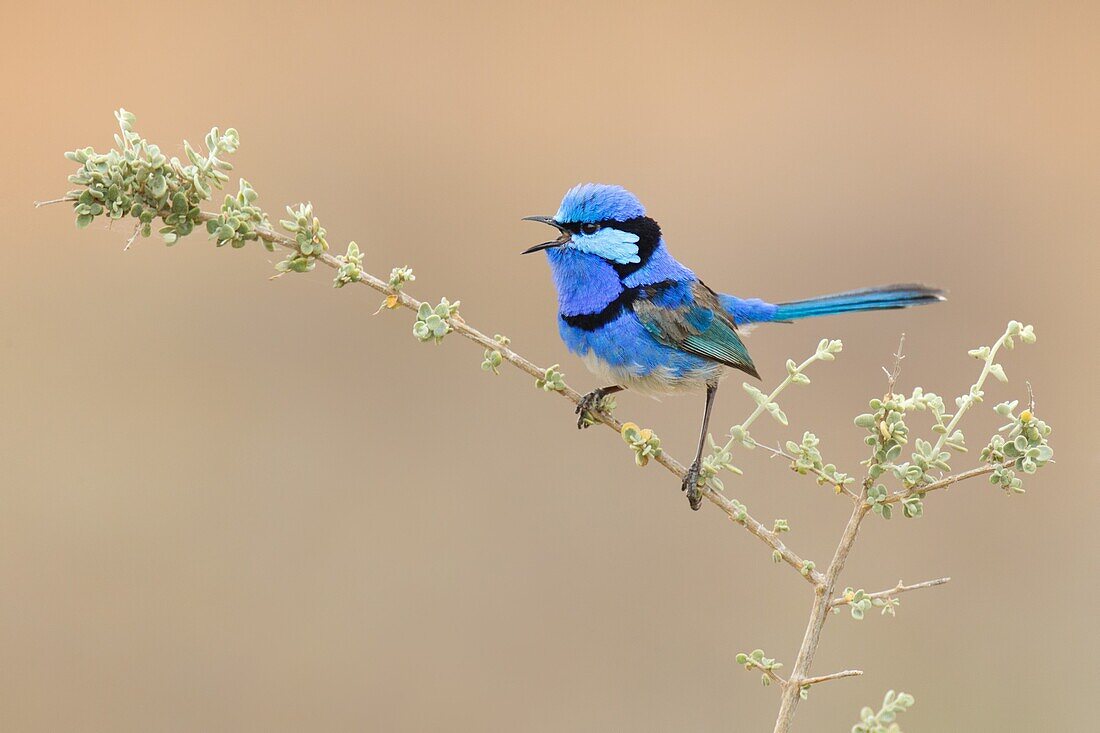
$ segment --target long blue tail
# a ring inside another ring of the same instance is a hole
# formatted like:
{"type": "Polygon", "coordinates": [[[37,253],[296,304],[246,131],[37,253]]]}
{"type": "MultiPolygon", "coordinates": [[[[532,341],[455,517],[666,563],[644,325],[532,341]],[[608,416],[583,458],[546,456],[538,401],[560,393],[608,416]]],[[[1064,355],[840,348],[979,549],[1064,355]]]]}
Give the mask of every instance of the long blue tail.
{"type": "Polygon", "coordinates": [[[898,284],[850,291],[785,303],[778,304],[771,320],[781,321],[793,320],[851,312],[902,308],[937,302],[945,300],[944,291],[917,284],[898,284]]]}

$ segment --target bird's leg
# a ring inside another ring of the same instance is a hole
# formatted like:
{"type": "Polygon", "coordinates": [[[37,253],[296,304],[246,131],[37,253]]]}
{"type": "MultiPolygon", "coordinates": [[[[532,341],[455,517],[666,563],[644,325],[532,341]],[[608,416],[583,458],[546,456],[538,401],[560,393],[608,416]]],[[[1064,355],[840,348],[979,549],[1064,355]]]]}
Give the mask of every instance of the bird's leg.
{"type": "Polygon", "coordinates": [[[708,432],[709,422],[713,405],[717,390],[717,383],[707,385],[705,409],[698,446],[694,461],[688,469],[682,484],[682,490],[685,491],[690,505],[693,510],[698,510],[702,502],[702,495],[699,489],[698,483],[700,472],[702,454],[708,432]]]}
{"type": "Polygon", "coordinates": [[[598,388],[584,395],[579,402],[575,411],[578,416],[578,428],[583,429],[589,427],[591,423],[586,421],[586,416],[590,416],[594,420],[596,419],[595,415],[600,402],[605,396],[621,391],[625,388],[616,384],[610,386],[598,388]]]}

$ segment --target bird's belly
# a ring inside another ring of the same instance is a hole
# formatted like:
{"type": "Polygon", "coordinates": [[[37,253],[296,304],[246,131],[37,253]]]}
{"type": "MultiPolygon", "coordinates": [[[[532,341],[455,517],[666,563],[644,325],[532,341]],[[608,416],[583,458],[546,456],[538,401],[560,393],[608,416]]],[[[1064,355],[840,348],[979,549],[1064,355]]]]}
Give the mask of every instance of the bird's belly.
{"type": "Polygon", "coordinates": [[[602,385],[619,385],[640,393],[652,396],[679,394],[704,391],[707,385],[719,381],[728,371],[723,365],[711,363],[699,369],[690,370],[677,374],[667,367],[657,367],[644,374],[625,366],[615,366],[603,360],[594,352],[590,351],[581,358],[587,369],[595,375],[602,385]]]}

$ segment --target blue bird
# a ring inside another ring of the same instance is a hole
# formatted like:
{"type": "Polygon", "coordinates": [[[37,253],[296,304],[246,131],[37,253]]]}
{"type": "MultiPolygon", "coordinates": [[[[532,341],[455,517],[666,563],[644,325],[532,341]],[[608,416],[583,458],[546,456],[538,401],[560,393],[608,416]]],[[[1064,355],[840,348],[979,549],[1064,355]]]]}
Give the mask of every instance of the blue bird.
{"type": "Polygon", "coordinates": [[[743,327],[766,322],[783,322],[848,312],[902,308],[945,300],[942,291],[916,284],[888,285],[776,304],[714,292],[668,252],[659,226],[634,195],[621,186],[589,183],[575,186],[566,193],[555,216],[525,217],[557,228],[560,237],[526,249],[523,254],[546,250],[558,296],[558,325],[562,340],[606,385],[586,394],[577,409],[583,428],[585,412],[595,410],[603,396],[628,389],[651,395],[705,390],[705,406],[697,453],[682,484],[693,510],[699,508],[702,498],[698,485],[702,452],[719,380],[732,368],[760,378],[741,337],[743,327]]]}

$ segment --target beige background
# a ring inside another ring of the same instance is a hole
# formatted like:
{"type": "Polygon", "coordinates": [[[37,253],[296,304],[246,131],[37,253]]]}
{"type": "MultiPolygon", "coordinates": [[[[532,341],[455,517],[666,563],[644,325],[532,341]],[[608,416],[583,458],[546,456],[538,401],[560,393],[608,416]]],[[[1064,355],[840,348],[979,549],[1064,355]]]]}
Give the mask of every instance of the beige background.
{"type": "MultiPolygon", "coordinates": [[[[809,608],[808,587],[712,509],[694,515],[665,471],[635,468],[619,439],[605,430],[577,433],[564,403],[535,391],[526,375],[484,375],[480,350],[455,338],[435,349],[412,339],[408,312],[371,316],[379,300],[366,290],[333,291],[328,273],[268,281],[274,257],[256,249],[218,251],[199,235],[170,250],[150,239],[123,255],[126,227],[75,232],[69,211],[30,204],[66,191],[64,149],[109,145],[116,105],[138,113],[139,129],[175,154],[214,124],[237,126],[245,145],[234,161],[270,207],[312,198],[335,242],[360,241],[372,272],[412,264],[415,296],[461,298],[466,318],[543,364],[559,361],[576,387],[594,385],[558,341],[546,263],[517,253],[546,233],[519,217],[553,212],[565,187],[582,180],[621,182],[641,195],[677,254],[722,290],[779,299],[914,278],[951,289],[944,307],[762,328],[749,344],[769,384],[822,336],[844,338],[844,356],[784,402],[792,429],[762,424],[759,437],[775,440],[817,428],[829,457],[854,470],[864,451],[851,419],[884,386],[881,371],[903,330],[909,335],[903,382],[955,396],[977,373],[965,349],[993,339],[1010,316],[1037,324],[1039,344],[1004,359],[1012,384],[990,389],[991,404],[1035,386],[1040,413],[1056,426],[1057,463],[1011,501],[981,482],[935,497],[921,521],[869,522],[843,582],[871,588],[951,574],[950,586],[905,597],[898,619],[830,620],[816,670],[862,667],[867,676],[818,689],[799,714],[799,731],[847,731],[860,707],[894,686],[917,695],[907,731],[1089,729],[1096,686],[1096,485],[1094,372],[1100,189],[1100,7],[1093,3],[681,4],[125,4],[9,8],[2,61],[4,267],[0,267],[0,731],[665,731],[770,730],[778,696],[732,662],[735,652],[759,646],[790,664],[809,608]]],[[[762,518],[789,517],[796,549],[824,564],[846,516],[846,503],[761,455],[740,455],[747,476],[728,488],[762,518]]],[[[619,415],[656,428],[678,457],[690,452],[702,400],[622,397],[619,415]]],[[[719,396],[716,427],[739,421],[750,404],[732,381],[719,396]]],[[[985,410],[969,423],[973,443],[997,424],[985,410]]]]}

